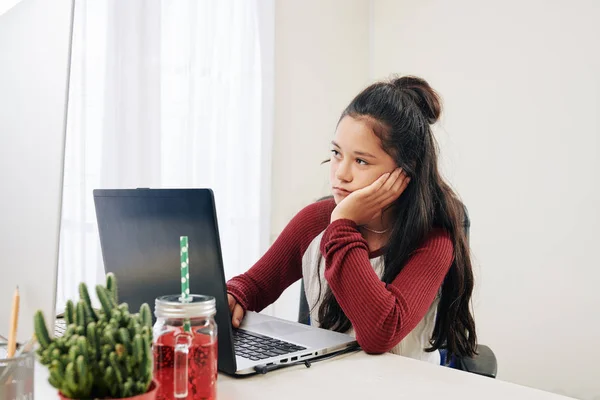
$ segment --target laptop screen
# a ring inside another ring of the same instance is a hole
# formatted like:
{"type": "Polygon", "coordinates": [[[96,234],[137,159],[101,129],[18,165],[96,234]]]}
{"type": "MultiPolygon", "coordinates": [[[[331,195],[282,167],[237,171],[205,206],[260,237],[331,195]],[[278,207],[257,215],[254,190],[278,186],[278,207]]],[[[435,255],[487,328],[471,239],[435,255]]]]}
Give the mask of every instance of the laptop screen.
{"type": "Polygon", "coordinates": [[[124,190],[94,190],[94,198],[105,271],[114,273],[119,283],[119,301],[128,303],[131,312],[137,312],[142,303],[148,303],[153,310],[155,299],[160,296],[181,293],[179,241],[181,236],[188,236],[190,268],[190,293],[215,296],[217,308],[216,321],[218,325],[219,368],[227,373],[236,369],[232,345],[230,314],[228,308],[220,244],[213,192],[209,189],[128,189],[124,190]]]}

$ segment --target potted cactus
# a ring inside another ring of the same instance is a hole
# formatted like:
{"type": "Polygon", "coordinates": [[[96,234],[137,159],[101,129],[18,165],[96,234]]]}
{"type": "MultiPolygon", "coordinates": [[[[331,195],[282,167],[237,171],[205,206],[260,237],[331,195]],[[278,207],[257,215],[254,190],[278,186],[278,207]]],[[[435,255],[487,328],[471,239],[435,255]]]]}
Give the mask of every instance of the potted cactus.
{"type": "Polygon", "coordinates": [[[151,311],[147,304],[143,304],[138,315],[130,314],[127,303],[118,304],[117,283],[113,274],[107,274],[106,286],[96,285],[96,293],[101,305],[101,310],[93,310],[87,286],[83,282],[79,287],[80,299],[75,306],[69,299],[67,303],[64,317],[68,328],[63,337],[50,339],[45,321],[40,310],[34,316],[35,333],[39,344],[37,352],[38,360],[50,370],[49,383],[59,390],[59,394],[62,399],[102,399],[133,398],[137,400],[155,400],[157,384],[152,378],[153,360],[151,349],[152,329],[151,311]]]}

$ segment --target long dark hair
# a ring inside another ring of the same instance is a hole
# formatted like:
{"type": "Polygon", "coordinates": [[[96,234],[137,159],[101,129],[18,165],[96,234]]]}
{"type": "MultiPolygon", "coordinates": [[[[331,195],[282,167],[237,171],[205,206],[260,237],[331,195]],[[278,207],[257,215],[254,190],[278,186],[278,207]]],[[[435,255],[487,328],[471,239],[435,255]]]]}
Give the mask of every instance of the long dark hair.
{"type": "MultiPolygon", "coordinates": [[[[451,355],[470,356],[475,355],[476,345],[475,323],[470,310],[470,303],[474,282],[467,238],[463,228],[464,208],[460,200],[438,172],[438,148],[430,126],[437,121],[441,112],[440,98],[425,80],[415,77],[407,76],[373,84],[365,89],[355,97],[341,115],[340,120],[345,117],[364,118],[381,141],[383,148],[411,178],[411,183],[395,203],[393,208],[396,214],[390,238],[385,251],[385,266],[382,281],[390,284],[400,272],[412,253],[421,245],[433,228],[444,228],[451,237],[454,248],[454,259],[442,285],[437,311],[437,317],[428,352],[445,347],[451,355]]],[[[326,289],[318,314],[321,328],[344,332],[351,328],[351,323],[339,305],[330,288],[326,289]]]]}

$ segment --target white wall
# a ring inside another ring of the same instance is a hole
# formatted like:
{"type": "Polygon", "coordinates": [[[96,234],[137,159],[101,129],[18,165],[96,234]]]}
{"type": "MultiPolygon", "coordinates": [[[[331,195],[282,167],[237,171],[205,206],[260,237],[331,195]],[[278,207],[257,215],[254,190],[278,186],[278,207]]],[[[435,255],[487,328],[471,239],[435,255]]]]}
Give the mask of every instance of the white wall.
{"type": "Polygon", "coordinates": [[[596,343],[600,335],[600,263],[597,252],[600,241],[599,137],[600,85],[600,1],[516,1],[438,0],[418,1],[374,0],[372,72],[377,79],[393,72],[422,75],[441,93],[445,101],[445,116],[438,131],[444,158],[444,171],[470,208],[472,223],[472,246],[478,268],[478,294],[475,304],[480,342],[491,345],[499,360],[499,378],[584,399],[600,399],[600,346],[596,343]]]}
{"type": "MultiPolygon", "coordinates": [[[[272,197],[271,232],[273,241],[298,211],[321,196],[328,194],[328,165],[320,165],[323,160],[329,157],[329,146],[339,115],[357,92],[368,82],[368,50],[369,28],[368,20],[369,0],[316,0],[294,1],[275,1],[275,115],[272,162],[272,197]]],[[[299,283],[289,288],[275,305],[275,315],[291,319],[297,319],[299,291],[299,283]]]]}

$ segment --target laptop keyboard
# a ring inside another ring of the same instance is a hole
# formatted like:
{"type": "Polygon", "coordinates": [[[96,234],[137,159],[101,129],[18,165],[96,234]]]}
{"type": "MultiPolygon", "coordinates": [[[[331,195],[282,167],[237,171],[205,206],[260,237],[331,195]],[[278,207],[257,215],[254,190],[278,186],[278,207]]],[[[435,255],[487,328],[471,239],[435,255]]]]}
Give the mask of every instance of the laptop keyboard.
{"type": "Polygon", "coordinates": [[[280,356],[286,354],[306,349],[306,348],[265,336],[234,328],[233,333],[235,353],[238,356],[255,361],[272,357],[280,356]]]}
{"type": "Polygon", "coordinates": [[[55,323],[54,332],[54,337],[59,338],[57,337],[62,337],[66,331],[67,328],[66,323],[64,319],[56,319],[55,323]]]}
{"type": "MultiPolygon", "coordinates": [[[[235,354],[241,357],[254,361],[283,355],[306,349],[305,347],[300,346],[287,342],[265,336],[255,333],[251,333],[244,330],[234,329],[233,333],[235,354]]],[[[64,319],[57,319],[55,322],[54,337],[63,337],[67,327],[64,319]]]]}

